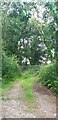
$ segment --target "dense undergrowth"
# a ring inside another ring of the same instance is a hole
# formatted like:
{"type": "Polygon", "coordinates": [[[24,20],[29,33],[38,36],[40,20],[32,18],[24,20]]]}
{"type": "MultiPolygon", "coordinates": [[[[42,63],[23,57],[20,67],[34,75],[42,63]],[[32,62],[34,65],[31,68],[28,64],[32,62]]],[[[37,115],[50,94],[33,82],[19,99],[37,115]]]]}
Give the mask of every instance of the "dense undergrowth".
{"type": "Polygon", "coordinates": [[[15,82],[21,75],[20,68],[18,64],[17,58],[14,56],[11,57],[4,54],[3,53],[2,60],[2,80],[0,80],[0,92],[1,90],[0,95],[4,95],[2,94],[5,93],[6,90],[11,89],[11,88],[15,82]],[[3,92],[2,90],[3,88],[3,92]]]}
{"type": "MultiPolygon", "coordinates": [[[[17,60],[15,56],[11,57],[9,57],[4,54],[2,60],[2,74],[3,80],[6,80],[6,79],[9,80],[9,79],[13,80],[13,79],[16,74],[20,74],[20,71],[17,60]]],[[[4,82],[6,81],[2,81],[4,82]]]]}
{"type": "Polygon", "coordinates": [[[58,76],[56,74],[56,63],[52,63],[48,65],[42,65],[40,68],[38,76],[38,81],[46,86],[50,89],[54,91],[56,93],[58,93],[58,86],[57,88],[58,84],[58,76]]]}

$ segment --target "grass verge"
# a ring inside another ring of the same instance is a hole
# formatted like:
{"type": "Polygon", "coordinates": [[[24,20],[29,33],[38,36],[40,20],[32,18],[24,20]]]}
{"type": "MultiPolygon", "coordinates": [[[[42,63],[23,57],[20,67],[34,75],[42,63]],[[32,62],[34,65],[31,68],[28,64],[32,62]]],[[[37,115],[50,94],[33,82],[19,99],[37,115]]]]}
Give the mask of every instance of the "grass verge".
{"type": "Polygon", "coordinates": [[[23,89],[24,90],[26,99],[30,102],[31,101],[35,100],[33,88],[34,82],[36,80],[34,74],[31,73],[33,73],[32,69],[28,69],[30,70],[25,71],[22,76],[20,80],[20,84],[23,89]]]}

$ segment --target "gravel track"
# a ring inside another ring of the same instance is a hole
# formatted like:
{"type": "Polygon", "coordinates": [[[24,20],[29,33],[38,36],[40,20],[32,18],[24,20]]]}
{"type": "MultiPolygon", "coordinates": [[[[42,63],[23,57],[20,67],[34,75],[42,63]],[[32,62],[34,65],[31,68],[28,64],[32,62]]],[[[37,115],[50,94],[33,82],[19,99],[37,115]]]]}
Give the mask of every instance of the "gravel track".
{"type": "Polygon", "coordinates": [[[0,98],[0,118],[56,118],[56,97],[46,89],[41,87],[36,84],[35,83],[34,90],[34,94],[36,99],[35,100],[33,103],[28,103],[25,98],[24,93],[22,89],[19,85],[18,82],[15,86],[14,84],[14,87],[6,93],[5,94],[2,99],[2,101],[0,98]]]}

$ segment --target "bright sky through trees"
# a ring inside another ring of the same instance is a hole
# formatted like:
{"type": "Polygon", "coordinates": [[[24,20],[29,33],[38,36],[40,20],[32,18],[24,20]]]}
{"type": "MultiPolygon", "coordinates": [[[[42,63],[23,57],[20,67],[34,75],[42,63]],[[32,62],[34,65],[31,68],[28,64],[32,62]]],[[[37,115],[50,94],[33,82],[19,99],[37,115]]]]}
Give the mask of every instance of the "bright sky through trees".
{"type": "MultiPolygon", "coordinates": [[[[33,2],[31,1],[38,2],[36,1],[41,2],[42,1],[42,2],[46,1],[46,2],[50,1],[53,2],[54,0],[16,0],[15,1],[26,2],[33,2]]],[[[4,1],[14,1],[14,0],[1,0],[4,1]]]]}

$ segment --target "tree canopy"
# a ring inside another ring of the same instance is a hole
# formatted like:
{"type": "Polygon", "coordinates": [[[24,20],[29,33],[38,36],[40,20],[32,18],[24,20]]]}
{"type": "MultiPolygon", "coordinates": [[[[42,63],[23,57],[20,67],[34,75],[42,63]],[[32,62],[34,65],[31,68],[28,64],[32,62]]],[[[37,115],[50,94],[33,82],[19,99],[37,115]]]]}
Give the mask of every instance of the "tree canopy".
{"type": "Polygon", "coordinates": [[[43,2],[36,2],[38,3],[31,2],[27,3],[27,2],[20,3],[22,2],[1,2],[2,14],[2,31],[3,47],[3,51],[5,51],[8,56],[16,55],[19,61],[20,66],[21,65],[25,62],[26,65],[29,64],[33,65],[42,63],[43,62],[47,62],[49,60],[53,61],[55,58],[56,57],[58,62],[58,43],[57,39],[58,35],[58,29],[56,33],[56,30],[58,22],[58,16],[57,11],[58,13],[58,7],[57,9],[58,2],[52,1],[45,1],[43,5],[43,2]]]}

